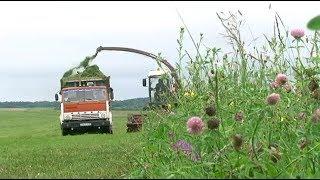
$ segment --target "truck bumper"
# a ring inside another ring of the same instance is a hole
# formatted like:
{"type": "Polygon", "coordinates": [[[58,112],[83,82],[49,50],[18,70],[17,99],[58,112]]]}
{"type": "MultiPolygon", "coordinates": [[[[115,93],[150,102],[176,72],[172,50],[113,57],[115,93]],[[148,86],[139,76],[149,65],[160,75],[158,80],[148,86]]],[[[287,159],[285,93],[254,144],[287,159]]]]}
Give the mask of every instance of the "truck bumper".
{"type": "Polygon", "coordinates": [[[102,128],[109,127],[111,124],[109,120],[110,119],[98,119],[96,120],[75,120],[65,121],[61,124],[61,128],[66,129],[81,129],[98,128],[102,128]]]}

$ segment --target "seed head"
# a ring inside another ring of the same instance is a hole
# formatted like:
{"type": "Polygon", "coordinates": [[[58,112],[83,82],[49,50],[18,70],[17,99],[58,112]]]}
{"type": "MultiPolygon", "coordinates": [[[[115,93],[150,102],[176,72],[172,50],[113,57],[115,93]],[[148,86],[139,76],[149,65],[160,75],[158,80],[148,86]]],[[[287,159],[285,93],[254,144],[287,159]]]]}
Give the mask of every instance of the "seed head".
{"type": "MultiPolygon", "coordinates": [[[[263,144],[260,142],[258,142],[258,144],[257,142],[255,146],[254,144],[255,150],[256,153],[260,153],[263,152],[263,144]]],[[[254,156],[254,152],[252,144],[250,144],[249,147],[249,154],[251,158],[254,156]]]]}
{"type": "Polygon", "coordinates": [[[272,82],[270,85],[271,90],[272,89],[275,89],[279,87],[280,85],[276,82],[272,82]]]}
{"type": "Polygon", "coordinates": [[[205,109],[206,114],[210,116],[214,116],[216,113],[216,109],[213,105],[211,106],[210,106],[206,108],[205,109]]]}
{"type": "Polygon", "coordinates": [[[313,92],[315,90],[319,88],[319,86],[316,80],[314,79],[312,79],[309,84],[308,86],[311,92],[312,91],[313,92]]]}
{"type": "Polygon", "coordinates": [[[320,100],[320,90],[318,89],[314,89],[316,90],[312,91],[312,97],[317,100],[320,100]]]}
{"type": "Polygon", "coordinates": [[[301,112],[297,115],[297,119],[300,120],[305,120],[306,118],[306,114],[307,113],[301,112]]]}
{"type": "Polygon", "coordinates": [[[237,135],[234,135],[232,139],[233,139],[233,145],[236,150],[240,150],[241,147],[243,143],[243,139],[241,135],[239,134],[235,134],[237,135]]]}
{"type": "Polygon", "coordinates": [[[280,99],[280,95],[276,93],[274,93],[270,94],[267,98],[267,104],[272,105],[273,105],[277,104],[280,99]]]}
{"type": "Polygon", "coordinates": [[[319,108],[315,110],[312,116],[312,122],[315,123],[319,123],[320,121],[320,108],[319,108]]]}
{"type": "Polygon", "coordinates": [[[283,85],[283,86],[287,93],[288,93],[292,91],[292,87],[291,84],[289,84],[288,82],[283,85]]]}
{"type": "Polygon", "coordinates": [[[208,128],[211,130],[218,129],[220,124],[220,120],[215,118],[210,120],[209,120],[207,124],[208,128]]]}
{"type": "Polygon", "coordinates": [[[281,158],[281,154],[277,148],[273,147],[271,147],[269,152],[270,154],[270,159],[275,163],[277,163],[281,158]]]}
{"type": "Polygon", "coordinates": [[[305,148],[309,143],[310,145],[310,141],[305,138],[302,138],[299,143],[299,146],[301,150],[305,148]]]}
{"type": "Polygon", "coordinates": [[[244,120],[244,114],[241,110],[239,113],[238,111],[235,115],[235,120],[239,122],[243,122],[244,120]]]}
{"type": "Polygon", "coordinates": [[[281,74],[281,73],[277,75],[276,78],[275,82],[280,85],[284,85],[288,80],[287,76],[285,74],[281,74]]]}

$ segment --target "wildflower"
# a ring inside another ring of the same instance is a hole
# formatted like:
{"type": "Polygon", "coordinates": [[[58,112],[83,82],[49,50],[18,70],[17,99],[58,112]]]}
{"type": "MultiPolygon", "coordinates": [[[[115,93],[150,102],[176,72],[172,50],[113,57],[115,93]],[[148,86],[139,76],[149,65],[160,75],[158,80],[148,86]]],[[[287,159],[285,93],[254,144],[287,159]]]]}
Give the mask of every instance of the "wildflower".
{"type": "Polygon", "coordinates": [[[220,123],[219,119],[211,119],[213,120],[209,120],[207,124],[208,128],[211,130],[217,129],[219,127],[220,123]]]}
{"type": "Polygon", "coordinates": [[[234,102],[233,101],[229,103],[230,108],[231,107],[234,106],[234,102]]]}
{"type": "Polygon", "coordinates": [[[191,158],[193,161],[197,161],[201,160],[201,157],[199,153],[194,153],[191,158]]]}
{"type": "Polygon", "coordinates": [[[320,108],[316,109],[312,116],[312,122],[314,123],[318,123],[320,120],[320,108]]]}
{"type": "Polygon", "coordinates": [[[270,150],[271,147],[278,148],[279,148],[278,144],[271,142],[268,147],[270,150]]]}
{"type": "Polygon", "coordinates": [[[171,106],[172,108],[171,104],[167,104],[168,110],[171,110],[171,106]]]}
{"type": "Polygon", "coordinates": [[[209,78],[212,78],[214,75],[213,71],[209,71],[208,74],[209,78]]]}
{"type": "Polygon", "coordinates": [[[239,134],[237,134],[233,136],[233,145],[236,150],[239,150],[241,147],[243,143],[243,140],[241,135],[239,134]]]}
{"type": "Polygon", "coordinates": [[[280,85],[276,82],[272,82],[270,85],[271,88],[274,89],[278,88],[280,85]]]}
{"type": "Polygon", "coordinates": [[[296,39],[299,39],[305,35],[305,33],[303,29],[294,29],[291,31],[291,35],[296,39]]]}
{"type": "Polygon", "coordinates": [[[148,163],[144,163],[143,167],[144,167],[145,170],[149,168],[150,166],[150,164],[148,163]]]}
{"type": "Polygon", "coordinates": [[[305,138],[302,138],[299,143],[299,146],[301,150],[305,148],[309,143],[310,145],[310,141],[305,138]]]}
{"type": "MultiPolygon", "coordinates": [[[[263,152],[263,144],[260,142],[258,142],[258,144],[257,142],[255,146],[254,144],[255,150],[256,153],[260,153],[263,152]]],[[[251,143],[249,146],[249,153],[250,157],[253,157],[254,153],[253,147],[251,143]]]]}
{"type": "Polygon", "coordinates": [[[300,112],[297,117],[299,120],[305,120],[306,118],[306,113],[302,112],[300,112]]]}
{"type": "Polygon", "coordinates": [[[310,91],[313,91],[319,88],[319,86],[316,80],[314,79],[313,78],[310,82],[308,88],[309,86],[310,91]]]}
{"type": "Polygon", "coordinates": [[[189,133],[194,134],[200,134],[202,131],[204,127],[204,124],[201,118],[197,117],[192,117],[188,120],[187,124],[188,130],[189,133]]]}
{"type": "Polygon", "coordinates": [[[169,131],[168,134],[168,135],[171,141],[172,139],[173,141],[174,136],[175,138],[175,133],[173,131],[169,131]]]}
{"type": "Polygon", "coordinates": [[[252,158],[256,155],[258,155],[258,153],[262,153],[263,151],[263,144],[261,142],[259,142],[257,143],[253,146],[251,145],[253,144],[249,144],[248,149],[248,153],[250,157],[251,158],[252,158]],[[253,148],[254,146],[254,150],[253,148]]]}
{"type": "Polygon", "coordinates": [[[320,108],[319,108],[315,110],[314,114],[320,117],[320,108]]]}
{"type": "Polygon", "coordinates": [[[172,148],[177,151],[181,151],[186,155],[190,156],[192,153],[192,145],[187,142],[183,140],[179,140],[179,141],[172,145],[172,148]]]}
{"type": "Polygon", "coordinates": [[[205,109],[206,114],[210,116],[214,116],[216,114],[216,110],[214,106],[210,106],[205,109]]]}
{"type": "Polygon", "coordinates": [[[276,93],[274,93],[270,94],[267,98],[267,102],[269,105],[273,105],[277,104],[280,99],[280,95],[276,93]]]}
{"type": "Polygon", "coordinates": [[[244,114],[241,110],[239,113],[238,111],[235,115],[235,120],[239,122],[243,122],[244,118],[244,114]]]}
{"type": "Polygon", "coordinates": [[[187,142],[183,140],[179,140],[179,141],[172,145],[172,148],[177,151],[181,151],[189,158],[194,161],[197,161],[201,159],[201,158],[199,154],[200,153],[195,153],[194,154],[192,145],[187,142]]]}
{"type": "Polygon", "coordinates": [[[192,91],[189,91],[185,92],[184,96],[189,97],[187,96],[191,97],[194,97],[195,95],[196,94],[192,91]]]}
{"type": "Polygon", "coordinates": [[[276,78],[275,82],[280,85],[284,85],[288,80],[287,76],[285,74],[281,74],[281,73],[277,75],[276,78]]]}
{"type": "Polygon", "coordinates": [[[312,97],[315,99],[320,100],[320,90],[318,89],[314,89],[316,90],[312,91],[312,97]]]}
{"type": "Polygon", "coordinates": [[[281,154],[279,150],[278,149],[278,148],[271,146],[270,149],[269,154],[270,152],[270,159],[275,163],[277,163],[281,158],[281,154]]]}
{"type": "Polygon", "coordinates": [[[292,87],[291,84],[289,84],[288,82],[283,85],[285,86],[283,86],[287,93],[291,92],[292,91],[292,87]]]}

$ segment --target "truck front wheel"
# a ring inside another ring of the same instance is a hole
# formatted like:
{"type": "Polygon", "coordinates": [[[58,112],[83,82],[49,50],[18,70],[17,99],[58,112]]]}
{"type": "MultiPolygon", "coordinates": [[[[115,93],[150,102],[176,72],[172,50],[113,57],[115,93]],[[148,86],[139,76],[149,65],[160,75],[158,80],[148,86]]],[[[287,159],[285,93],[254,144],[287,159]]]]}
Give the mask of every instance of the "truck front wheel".
{"type": "Polygon", "coordinates": [[[102,132],[108,134],[110,134],[111,133],[112,135],[112,131],[111,126],[105,126],[102,128],[102,132]]]}
{"type": "Polygon", "coordinates": [[[68,133],[68,130],[62,128],[61,130],[62,132],[62,136],[64,136],[68,135],[69,131],[68,133]]]}
{"type": "Polygon", "coordinates": [[[113,134],[112,126],[111,124],[108,128],[108,133],[113,134]]]}

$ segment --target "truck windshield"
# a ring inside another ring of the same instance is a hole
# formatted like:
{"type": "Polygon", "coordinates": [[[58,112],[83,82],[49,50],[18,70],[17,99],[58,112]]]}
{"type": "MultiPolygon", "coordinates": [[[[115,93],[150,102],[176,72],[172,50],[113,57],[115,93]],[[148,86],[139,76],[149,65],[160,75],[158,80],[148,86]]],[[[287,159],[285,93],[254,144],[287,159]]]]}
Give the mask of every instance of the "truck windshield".
{"type": "Polygon", "coordinates": [[[64,90],[63,93],[63,98],[65,102],[72,102],[91,101],[106,100],[106,90],[104,89],[74,89],[70,90],[64,90]]]}

